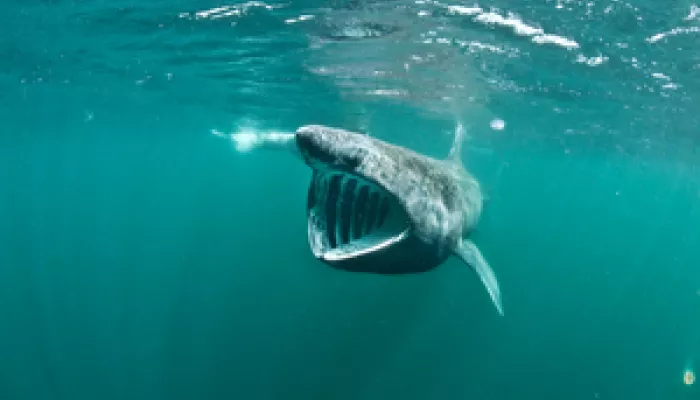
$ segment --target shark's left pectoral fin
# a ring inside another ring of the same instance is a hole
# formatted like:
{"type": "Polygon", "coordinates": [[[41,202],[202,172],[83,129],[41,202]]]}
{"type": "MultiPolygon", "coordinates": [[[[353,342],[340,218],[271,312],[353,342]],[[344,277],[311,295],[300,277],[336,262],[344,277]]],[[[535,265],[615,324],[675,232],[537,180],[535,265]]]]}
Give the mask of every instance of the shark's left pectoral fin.
{"type": "Polygon", "coordinates": [[[492,300],[500,315],[504,315],[499,286],[496,276],[476,245],[470,239],[461,239],[459,246],[455,250],[455,255],[459,257],[462,261],[471,267],[478,276],[486,288],[492,300]]]}

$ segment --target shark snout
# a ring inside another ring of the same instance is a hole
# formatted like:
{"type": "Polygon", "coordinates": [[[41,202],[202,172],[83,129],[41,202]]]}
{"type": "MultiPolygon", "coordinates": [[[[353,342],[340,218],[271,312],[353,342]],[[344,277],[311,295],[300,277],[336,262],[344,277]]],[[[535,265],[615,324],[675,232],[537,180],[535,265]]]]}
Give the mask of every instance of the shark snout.
{"type": "Polygon", "coordinates": [[[313,164],[333,164],[335,158],[326,144],[324,143],[322,135],[316,132],[299,129],[295,136],[297,146],[306,161],[313,164]]]}
{"type": "Polygon", "coordinates": [[[300,151],[307,163],[313,167],[325,169],[334,169],[342,171],[353,171],[361,163],[364,152],[357,145],[358,135],[337,129],[332,129],[324,127],[310,126],[306,126],[298,129],[295,135],[296,143],[300,151]]]}

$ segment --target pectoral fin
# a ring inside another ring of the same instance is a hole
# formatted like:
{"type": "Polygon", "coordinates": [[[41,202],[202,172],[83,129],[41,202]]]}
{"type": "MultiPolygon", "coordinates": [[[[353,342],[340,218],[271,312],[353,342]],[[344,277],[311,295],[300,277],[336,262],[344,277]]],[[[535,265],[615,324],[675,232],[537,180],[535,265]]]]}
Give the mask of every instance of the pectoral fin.
{"type": "Polygon", "coordinates": [[[494,273],[476,245],[470,239],[462,239],[458,247],[454,253],[465,263],[471,267],[478,276],[486,288],[492,300],[500,315],[504,315],[502,304],[500,291],[497,279],[494,273]]]}

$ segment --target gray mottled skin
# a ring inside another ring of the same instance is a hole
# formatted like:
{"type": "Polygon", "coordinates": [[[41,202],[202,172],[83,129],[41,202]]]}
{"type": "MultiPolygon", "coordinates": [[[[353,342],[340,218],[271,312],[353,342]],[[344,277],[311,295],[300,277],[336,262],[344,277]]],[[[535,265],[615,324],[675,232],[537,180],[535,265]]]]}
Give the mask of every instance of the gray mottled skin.
{"type": "Polygon", "coordinates": [[[395,196],[404,208],[411,222],[413,236],[434,250],[437,261],[443,261],[459,243],[460,238],[470,232],[480,217],[482,206],[482,195],[478,182],[464,170],[459,160],[437,160],[369,136],[340,129],[314,125],[300,127],[296,133],[297,144],[305,161],[313,168],[339,170],[354,174],[373,181],[395,196]]]}

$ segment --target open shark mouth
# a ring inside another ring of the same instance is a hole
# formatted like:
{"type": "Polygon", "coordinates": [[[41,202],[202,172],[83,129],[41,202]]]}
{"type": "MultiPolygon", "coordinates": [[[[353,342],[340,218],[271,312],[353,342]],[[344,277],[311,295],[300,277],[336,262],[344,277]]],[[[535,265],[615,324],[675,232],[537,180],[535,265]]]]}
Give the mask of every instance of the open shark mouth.
{"type": "Polygon", "coordinates": [[[321,171],[315,170],[308,192],[307,209],[309,243],[315,256],[328,261],[340,261],[358,257],[384,249],[397,243],[408,237],[410,228],[408,216],[395,197],[379,186],[355,175],[334,171],[321,171]]]}

